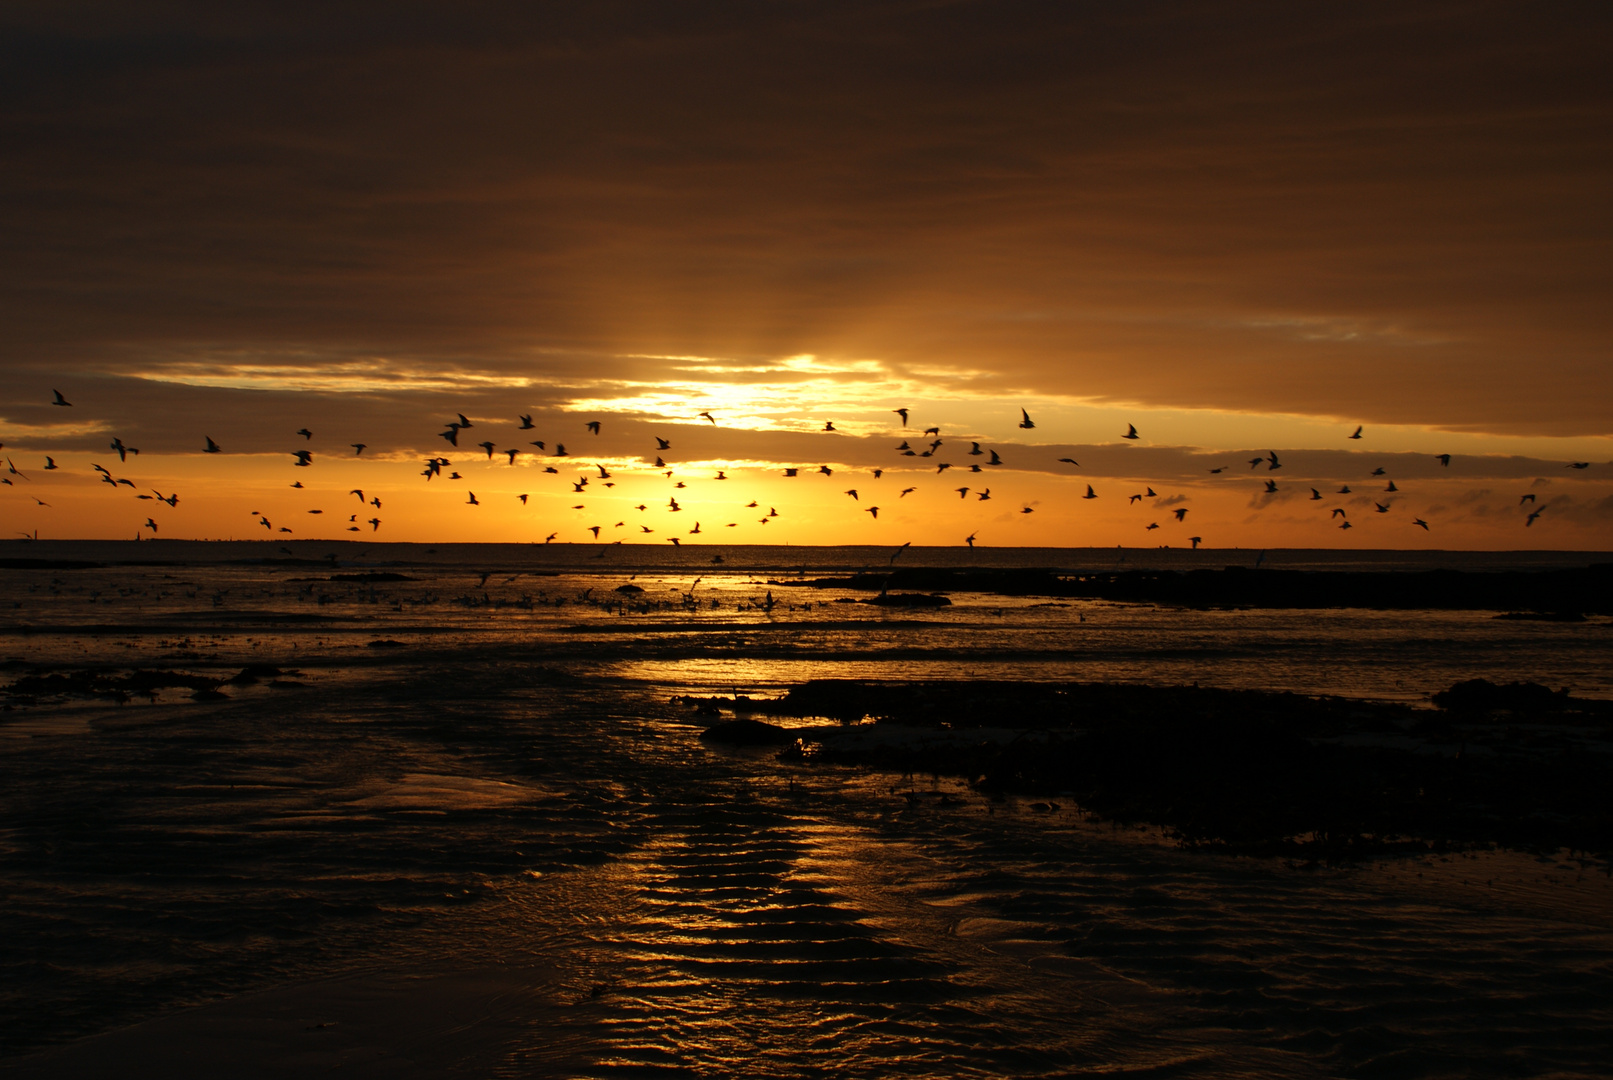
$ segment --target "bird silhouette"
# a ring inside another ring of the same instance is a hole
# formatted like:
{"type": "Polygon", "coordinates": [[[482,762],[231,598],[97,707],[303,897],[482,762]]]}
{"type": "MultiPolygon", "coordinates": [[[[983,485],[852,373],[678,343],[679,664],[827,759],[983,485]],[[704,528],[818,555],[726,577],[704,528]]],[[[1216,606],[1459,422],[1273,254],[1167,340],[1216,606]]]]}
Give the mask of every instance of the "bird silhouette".
{"type": "Polygon", "coordinates": [[[1189,538],[1193,549],[1196,550],[1202,542],[1202,537],[1195,536],[1189,538]]]}
{"type": "Polygon", "coordinates": [[[1520,506],[1527,502],[1532,504],[1536,502],[1536,496],[1533,492],[1520,496],[1519,506],[1520,506]]]}
{"type": "Polygon", "coordinates": [[[1248,460],[1248,463],[1251,469],[1251,470],[1257,468],[1266,460],[1264,456],[1257,456],[1248,460]]]}
{"type": "Polygon", "coordinates": [[[1358,426],[1352,434],[1347,438],[1354,440],[1360,440],[1363,436],[1363,426],[1358,426]]]}
{"type": "Polygon", "coordinates": [[[52,389],[54,400],[50,403],[54,406],[63,407],[71,407],[72,403],[66,400],[60,391],[52,389]]]}
{"type": "Polygon", "coordinates": [[[534,425],[530,414],[522,414],[518,417],[520,421],[519,430],[528,430],[533,429],[534,425]]]}
{"type": "Polygon", "coordinates": [[[42,468],[46,471],[51,471],[59,468],[54,461],[53,457],[47,455],[45,464],[42,468]]]}
{"type": "Polygon", "coordinates": [[[899,498],[904,498],[908,494],[916,491],[916,487],[909,487],[902,490],[899,494],[899,498]]]}
{"type": "Polygon", "coordinates": [[[703,411],[697,414],[699,417],[707,420],[714,426],[716,426],[716,422],[713,416],[707,411],[703,411]]]}
{"type": "Polygon", "coordinates": [[[1086,493],[1081,497],[1084,499],[1094,499],[1098,497],[1091,485],[1090,484],[1086,486],[1086,493]]]}
{"type": "Polygon", "coordinates": [[[1150,523],[1145,529],[1145,531],[1151,531],[1160,528],[1159,523],[1150,523]]]}
{"type": "Polygon", "coordinates": [[[1057,459],[1061,463],[1067,463],[1079,467],[1080,462],[1068,457],[1057,459]]]}
{"type": "Polygon", "coordinates": [[[477,445],[485,450],[487,459],[490,459],[496,444],[490,440],[488,441],[484,441],[478,444],[477,445]]]}
{"type": "Polygon", "coordinates": [[[1385,491],[1391,493],[1396,492],[1399,490],[1393,481],[1391,479],[1387,484],[1385,491]]]}
{"type": "Polygon", "coordinates": [[[441,437],[448,441],[453,446],[457,447],[458,443],[458,436],[460,428],[456,425],[450,425],[447,431],[439,433],[439,437],[441,437]]]}
{"type": "Polygon", "coordinates": [[[657,446],[657,450],[667,450],[671,448],[669,440],[662,438],[658,436],[654,436],[658,445],[657,446]]]}
{"type": "Polygon", "coordinates": [[[871,506],[864,511],[870,513],[873,518],[877,520],[879,507],[875,506],[871,506]]]}
{"type": "Polygon", "coordinates": [[[1316,488],[1312,487],[1311,490],[1312,494],[1309,501],[1320,501],[1323,497],[1316,488]]]}
{"type": "Polygon", "coordinates": [[[783,475],[786,477],[794,477],[798,476],[798,468],[787,468],[783,470],[783,475]]]}
{"type": "Polygon", "coordinates": [[[564,444],[557,442],[552,456],[568,456],[564,444]]]}
{"type": "Polygon", "coordinates": [[[1030,417],[1027,410],[1022,407],[1022,421],[1018,424],[1019,428],[1028,430],[1032,429],[1036,426],[1030,417]]]}
{"type": "Polygon", "coordinates": [[[307,467],[311,465],[311,460],[312,456],[311,452],[304,450],[291,452],[292,456],[297,458],[295,465],[298,467],[307,467]]]}
{"type": "Polygon", "coordinates": [[[468,498],[466,504],[469,505],[479,505],[479,502],[473,492],[468,492],[468,498]]]}
{"type": "Polygon", "coordinates": [[[1380,467],[1374,469],[1370,475],[1376,477],[1386,475],[1386,470],[1380,467]]]}
{"type": "Polygon", "coordinates": [[[588,527],[596,540],[597,540],[601,527],[601,526],[596,525],[588,527]]]}
{"type": "Polygon", "coordinates": [[[1525,523],[1526,527],[1531,527],[1536,519],[1544,512],[1545,507],[1542,507],[1528,514],[1525,523]]]}
{"type": "Polygon", "coordinates": [[[1020,514],[1030,514],[1034,512],[1033,508],[1027,505],[1021,509],[1020,514]]]}
{"type": "Polygon", "coordinates": [[[1348,485],[1344,485],[1338,490],[1337,494],[1350,494],[1351,490],[1348,485]]]}
{"type": "Polygon", "coordinates": [[[121,438],[114,438],[109,447],[117,452],[121,461],[126,461],[128,453],[139,454],[139,450],[132,447],[125,446],[122,442],[121,438]]]}
{"type": "Polygon", "coordinates": [[[827,421],[822,431],[829,432],[834,432],[836,429],[832,421],[827,421]]]}
{"type": "Polygon", "coordinates": [[[934,427],[929,427],[923,430],[923,434],[927,436],[931,435],[939,437],[939,426],[934,427]]]}
{"type": "Polygon", "coordinates": [[[818,468],[817,472],[826,476],[832,476],[833,469],[827,465],[823,465],[818,468]]]}
{"type": "Polygon", "coordinates": [[[1173,512],[1178,522],[1184,521],[1185,517],[1188,512],[1188,508],[1176,508],[1173,512]]]}
{"type": "Polygon", "coordinates": [[[987,464],[993,466],[1002,465],[1002,460],[996,450],[990,450],[990,458],[987,464]]]}
{"type": "Polygon", "coordinates": [[[955,489],[960,495],[960,499],[965,499],[971,488],[964,486],[966,487],[960,487],[955,489]]]}
{"type": "Polygon", "coordinates": [[[1128,497],[1128,505],[1132,505],[1143,499],[1144,496],[1140,494],[1133,494],[1128,497]]]}
{"type": "Polygon", "coordinates": [[[1377,513],[1386,513],[1390,510],[1390,506],[1379,503],[1374,503],[1377,513]]]}
{"type": "Polygon", "coordinates": [[[1330,516],[1333,518],[1347,518],[1347,511],[1343,508],[1333,508],[1330,516]]]}
{"type": "Polygon", "coordinates": [[[1452,455],[1447,453],[1435,455],[1444,467],[1448,467],[1451,461],[1452,455]]]}
{"type": "Polygon", "coordinates": [[[512,466],[515,464],[517,456],[522,452],[517,448],[510,448],[503,451],[508,456],[508,463],[512,466]]]}
{"type": "Polygon", "coordinates": [[[590,421],[585,422],[585,426],[589,431],[597,436],[600,432],[601,426],[601,421],[590,421]]]}
{"type": "Polygon", "coordinates": [[[215,454],[221,452],[221,447],[210,437],[204,435],[205,445],[204,453],[215,454]]]}
{"type": "Polygon", "coordinates": [[[1589,467],[1589,462],[1573,462],[1566,466],[1567,468],[1575,470],[1583,470],[1589,467]]]}
{"type": "Polygon", "coordinates": [[[1140,438],[1137,430],[1134,425],[1128,423],[1128,431],[1122,438],[1130,440],[1136,440],[1140,438]]]}
{"type": "Polygon", "coordinates": [[[457,426],[464,429],[470,428],[473,426],[471,421],[462,413],[458,413],[457,426]]]}
{"type": "Polygon", "coordinates": [[[1265,493],[1276,493],[1278,490],[1278,486],[1274,480],[1268,480],[1265,481],[1265,493]]]}
{"type": "Polygon", "coordinates": [[[848,489],[843,493],[851,497],[855,500],[859,500],[859,495],[857,489],[848,489]]]}
{"type": "Polygon", "coordinates": [[[977,495],[977,501],[989,501],[991,498],[990,488],[976,493],[977,495]]]}
{"type": "Polygon", "coordinates": [[[1350,521],[1346,520],[1339,525],[1340,530],[1347,530],[1353,528],[1353,524],[1350,521]]]}
{"type": "Polygon", "coordinates": [[[900,416],[903,427],[906,427],[908,423],[908,409],[904,407],[893,410],[894,413],[900,416]]]}
{"type": "Polygon", "coordinates": [[[355,449],[355,457],[362,455],[363,451],[368,445],[364,443],[354,443],[349,445],[355,449]]]}
{"type": "Polygon", "coordinates": [[[361,489],[353,489],[348,493],[355,495],[362,505],[366,501],[364,493],[361,489]]]}
{"type": "Polygon", "coordinates": [[[1414,518],[1412,524],[1421,528],[1426,532],[1430,530],[1428,524],[1425,520],[1419,518],[1414,518]]]}
{"type": "Polygon", "coordinates": [[[302,435],[307,440],[311,440],[312,432],[305,427],[298,430],[296,434],[302,435]]]}
{"type": "Polygon", "coordinates": [[[528,501],[529,495],[525,493],[516,496],[520,501],[523,505],[527,505],[528,501]]]}
{"type": "Polygon", "coordinates": [[[370,518],[367,523],[372,524],[372,532],[378,530],[381,520],[378,518],[370,518]]]}
{"type": "Polygon", "coordinates": [[[953,466],[949,463],[939,463],[936,471],[938,475],[942,473],[953,466]]]}

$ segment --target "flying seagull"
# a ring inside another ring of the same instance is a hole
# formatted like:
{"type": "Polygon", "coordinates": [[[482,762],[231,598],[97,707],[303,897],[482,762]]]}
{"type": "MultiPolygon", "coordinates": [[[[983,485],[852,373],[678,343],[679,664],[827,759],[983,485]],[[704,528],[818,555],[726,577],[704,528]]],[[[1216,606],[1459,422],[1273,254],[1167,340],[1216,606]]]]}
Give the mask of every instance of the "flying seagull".
{"type": "Polygon", "coordinates": [[[908,409],[904,407],[893,410],[893,412],[901,417],[902,424],[905,428],[908,423],[908,409]]]}
{"type": "Polygon", "coordinates": [[[312,432],[305,427],[299,430],[295,433],[302,435],[307,440],[311,440],[312,432]]]}
{"type": "Polygon", "coordinates": [[[1128,433],[1121,437],[1130,440],[1138,440],[1140,437],[1134,425],[1128,424],[1128,433]]]}
{"type": "Polygon", "coordinates": [[[1022,407],[1022,420],[1018,426],[1022,429],[1033,429],[1035,424],[1030,417],[1027,410],[1022,407]]]}
{"type": "Polygon", "coordinates": [[[1353,433],[1347,438],[1354,440],[1360,440],[1363,436],[1363,426],[1358,426],[1353,433]]]}
{"type": "Polygon", "coordinates": [[[55,406],[67,407],[71,407],[72,403],[66,400],[60,391],[52,389],[55,400],[50,403],[55,406]]]}
{"type": "Polygon", "coordinates": [[[206,453],[215,454],[221,452],[221,447],[213,440],[209,436],[204,436],[206,444],[204,451],[206,453]]]}

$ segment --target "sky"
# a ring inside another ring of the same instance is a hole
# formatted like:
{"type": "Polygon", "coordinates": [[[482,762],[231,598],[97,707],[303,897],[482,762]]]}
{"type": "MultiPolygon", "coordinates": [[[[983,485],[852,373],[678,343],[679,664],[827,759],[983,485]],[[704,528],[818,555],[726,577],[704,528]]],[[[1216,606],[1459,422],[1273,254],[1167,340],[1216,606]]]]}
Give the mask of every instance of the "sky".
{"type": "Polygon", "coordinates": [[[1128,546],[1603,549],[1613,521],[1613,9],[1598,3],[1131,4],[922,2],[234,5],[11,2],[0,13],[0,480],[0,536],[564,542],[1128,546]]]}

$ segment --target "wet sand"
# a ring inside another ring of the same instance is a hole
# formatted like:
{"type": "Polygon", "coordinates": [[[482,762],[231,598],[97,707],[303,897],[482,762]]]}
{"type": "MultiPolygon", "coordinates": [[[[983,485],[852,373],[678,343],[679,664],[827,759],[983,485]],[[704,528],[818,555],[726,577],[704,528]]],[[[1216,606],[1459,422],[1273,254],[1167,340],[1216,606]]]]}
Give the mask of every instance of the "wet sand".
{"type": "MultiPolygon", "coordinates": [[[[756,610],[766,587],[741,576],[706,583],[723,607],[685,605],[690,582],[639,575],[648,599],[629,612],[594,604],[628,576],[481,583],[481,573],[405,570],[412,581],[339,581],[306,568],[9,571],[0,586],[30,621],[5,633],[9,711],[0,715],[0,857],[7,886],[0,908],[0,1029],[7,1068],[35,1053],[34,1073],[171,1071],[177,1056],[280,1075],[301,1063],[452,1075],[651,1075],[671,1070],[782,1077],[1067,1075],[1102,1070],[1194,1076],[1599,1075],[1613,1048],[1613,883],[1596,863],[1561,851],[1431,850],[1332,861],[1239,855],[1185,845],[1168,829],[1087,813],[1078,800],[852,760],[779,761],[777,746],[729,747],[700,738],[716,718],[674,698],[775,698],[851,655],[883,682],[992,654],[999,673],[1028,641],[1046,646],[1020,698],[973,679],[1020,731],[1037,725],[1023,694],[1089,672],[1097,635],[1134,635],[1123,662],[1163,694],[1179,665],[1213,668],[1181,635],[1246,636],[1249,663],[1237,668],[1223,639],[1213,656],[1243,684],[1321,670],[1337,656],[1332,639],[1257,613],[1190,614],[1091,605],[1044,608],[958,594],[945,614],[853,614],[851,604],[756,610]]],[[[1427,686],[1425,626],[1490,644],[1441,659],[1548,651],[1590,670],[1603,654],[1595,626],[1400,619],[1379,624],[1375,676],[1427,686]]],[[[1360,707],[1427,719],[1436,713],[1421,696],[1360,707]]],[[[806,709],[766,719],[793,730],[840,724],[806,709]]]]}
{"type": "Polygon", "coordinates": [[[245,994],[6,1062],[8,1077],[77,1080],[114,1076],[137,1080],[187,1076],[234,1077],[251,1080],[326,1073],[367,1078],[490,1077],[518,1070],[531,1076],[571,1075],[594,1055],[585,1012],[592,999],[568,1000],[537,971],[499,968],[450,974],[415,975],[399,972],[347,977],[245,994]]]}

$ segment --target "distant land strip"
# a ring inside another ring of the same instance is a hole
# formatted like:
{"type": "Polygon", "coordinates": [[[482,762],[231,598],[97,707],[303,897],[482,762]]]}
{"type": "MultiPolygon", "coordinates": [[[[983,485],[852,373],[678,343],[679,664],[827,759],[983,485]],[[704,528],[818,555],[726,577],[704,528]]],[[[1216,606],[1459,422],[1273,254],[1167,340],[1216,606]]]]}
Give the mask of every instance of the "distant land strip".
{"type": "Polygon", "coordinates": [[[1436,609],[1563,614],[1613,614],[1613,562],[1581,568],[1531,571],[1306,571],[1228,567],[1224,569],[1107,571],[1073,575],[1046,569],[979,569],[901,568],[886,572],[768,582],[773,586],[879,591],[975,592],[1007,596],[1039,596],[1169,604],[1192,607],[1436,609]]]}

